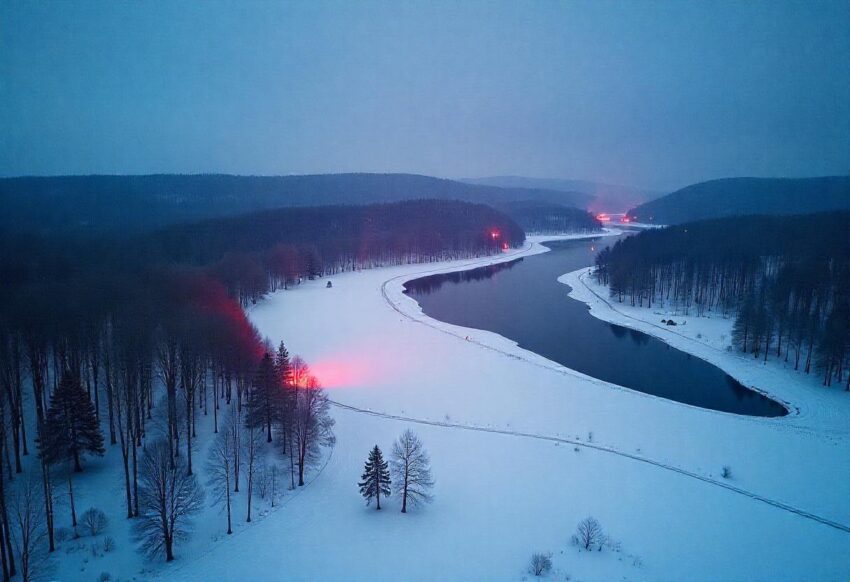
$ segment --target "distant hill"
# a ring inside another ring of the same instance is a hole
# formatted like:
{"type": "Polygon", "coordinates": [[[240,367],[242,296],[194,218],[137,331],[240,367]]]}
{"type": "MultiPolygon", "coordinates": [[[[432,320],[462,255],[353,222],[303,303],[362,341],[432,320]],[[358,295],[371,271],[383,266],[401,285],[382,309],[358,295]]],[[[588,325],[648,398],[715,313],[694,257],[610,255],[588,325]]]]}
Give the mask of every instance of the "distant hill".
{"type": "Polygon", "coordinates": [[[597,213],[602,212],[614,213],[619,212],[624,212],[628,209],[658,197],[664,193],[624,186],[580,180],[537,178],[531,178],[518,176],[494,176],[492,177],[461,179],[465,183],[511,188],[532,188],[554,190],[585,196],[588,200],[582,207],[597,213]]]}
{"type": "Polygon", "coordinates": [[[415,199],[449,199],[489,204],[521,200],[547,201],[574,206],[583,206],[586,196],[539,188],[512,187],[502,188],[410,174],[343,174],[280,176],[170,175],[22,177],[0,179],[0,230],[15,232],[140,232],[173,224],[246,213],[272,208],[386,202],[415,199]]]}
{"type": "Polygon", "coordinates": [[[812,213],[850,208],[850,176],[794,179],[736,178],[713,180],[692,185],[634,208],[628,213],[631,218],[639,222],[651,222],[661,224],[674,224],[727,216],[762,214],[767,215],[783,215],[812,213]]]}

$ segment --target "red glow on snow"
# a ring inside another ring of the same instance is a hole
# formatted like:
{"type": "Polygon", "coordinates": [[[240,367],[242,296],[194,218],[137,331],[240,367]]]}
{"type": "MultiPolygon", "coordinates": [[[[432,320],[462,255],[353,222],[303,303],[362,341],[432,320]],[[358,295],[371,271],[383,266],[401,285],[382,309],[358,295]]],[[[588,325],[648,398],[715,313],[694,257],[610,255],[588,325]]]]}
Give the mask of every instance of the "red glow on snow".
{"type": "Polygon", "coordinates": [[[333,358],[319,360],[311,364],[311,372],[324,388],[335,389],[357,386],[373,382],[381,376],[381,372],[378,367],[364,360],[350,357],[338,356],[333,358]]]}
{"type": "Polygon", "coordinates": [[[509,248],[509,246],[507,242],[503,242],[505,243],[502,243],[502,250],[508,250],[509,248]]]}

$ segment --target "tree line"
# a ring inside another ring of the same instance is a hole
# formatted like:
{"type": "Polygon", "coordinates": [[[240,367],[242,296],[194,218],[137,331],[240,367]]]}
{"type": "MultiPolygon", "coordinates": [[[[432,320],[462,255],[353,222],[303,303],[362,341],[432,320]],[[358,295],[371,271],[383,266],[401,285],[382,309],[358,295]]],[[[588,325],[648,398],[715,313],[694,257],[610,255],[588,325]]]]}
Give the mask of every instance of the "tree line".
{"type": "MultiPolygon", "coordinates": [[[[73,498],[75,473],[85,470],[84,458],[114,447],[120,450],[125,518],[136,520],[141,547],[172,559],[174,545],[186,532],[186,521],[204,502],[203,485],[196,480],[194,453],[200,415],[211,416],[219,457],[205,461],[225,468],[227,497],[244,483],[248,491],[248,514],[264,447],[276,447],[290,471],[292,487],[303,485],[308,468],[319,460],[321,447],[334,443],[327,397],[303,360],[289,357],[283,345],[273,350],[246,318],[242,306],[278,286],[347,269],[498,252],[502,245],[520,244],[524,235],[516,224],[488,207],[439,201],[422,201],[389,205],[282,211],[187,226],[142,237],[107,237],[0,235],[3,253],[0,257],[0,559],[5,580],[20,572],[29,580],[41,554],[55,551],[59,532],[54,499],[61,486],[67,493],[71,526],[79,524],[73,498]],[[29,464],[38,474],[18,479],[29,464]],[[38,460],[24,461],[35,452],[38,460]]],[[[222,489],[210,483],[216,499],[222,489]]]]}
{"type": "Polygon", "coordinates": [[[601,223],[594,215],[583,209],[572,207],[550,202],[529,200],[527,201],[514,201],[500,204],[495,206],[506,213],[520,225],[526,232],[542,234],[585,233],[600,232],[602,227],[601,223]]]}
{"type": "Polygon", "coordinates": [[[782,358],[807,374],[816,369],[821,372],[824,385],[846,382],[846,390],[850,388],[850,211],[798,216],[753,216],[716,219],[643,232],[605,249],[597,255],[595,275],[598,281],[609,286],[611,297],[639,306],[672,308],[684,314],[700,316],[712,311],[735,318],[732,341],[739,349],[765,361],[771,357],[782,358]]]}

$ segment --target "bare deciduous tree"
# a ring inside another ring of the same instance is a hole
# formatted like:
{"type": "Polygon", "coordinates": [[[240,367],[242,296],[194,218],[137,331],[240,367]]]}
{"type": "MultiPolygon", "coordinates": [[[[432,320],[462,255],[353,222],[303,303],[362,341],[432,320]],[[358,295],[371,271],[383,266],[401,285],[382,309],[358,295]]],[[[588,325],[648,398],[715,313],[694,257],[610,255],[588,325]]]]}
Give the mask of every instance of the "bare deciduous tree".
{"type": "Polygon", "coordinates": [[[85,511],[82,515],[80,521],[90,536],[95,536],[102,532],[108,525],[108,520],[106,515],[102,510],[92,507],[85,511]]]}
{"type": "Polygon", "coordinates": [[[604,534],[600,524],[594,517],[587,517],[578,524],[574,538],[574,543],[587,550],[591,550],[595,548],[601,549],[604,539],[604,534]]]}
{"type": "Polygon", "coordinates": [[[309,377],[305,388],[298,390],[294,418],[294,443],[297,450],[298,480],[298,486],[304,486],[304,476],[306,468],[317,461],[320,456],[320,447],[333,445],[335,441],[332,429],[334,422],[329,415],[329,403],[326,395],[314,377],[309,377]]]}
{"type": "Polygon", "coordinates": [[[139,519],[135,524],[137,538],[141,541],[143,549],[151,556],[164,552],[167,562],[174,559],[173,549],[175,541],[185,538],[188,534],[188,518],[201,509],[203,504],[204,494],[194,475],[189,474],[183,457],[177,458],[172,468],[169,443],[164,439],[160,439],[147,448],[143,456],[141,466],[141,484],[139,492],[140,510],[139,519]]]}
{"type": "Polygon", "coordinates": [[[552,566],[552,553],[534,553],[531,558],[529,565],[529,572],[535,576],[543,576],[551,570],[552,566]]]}
{"type": "Polygon", "coordinates": [[[391,464],[396,494],[402,496],[402,513],[406,513],[408,503],[415,505],[432,500],[431,490],[434,484],[431,474],[429,457],[420,440],[409,428],[399,438],[393,445],[391,464]]]}
{"type": "Polygon", "coordinates": [[[259,468],[259,459],[262,443],[262,427],[246,427],[242,444],[243,448],[243,459],[245,464],[247,483],[247,522],[251,522],[251,516],[253,492],[255,482],[259,468]]]}
{"type": "Polygon", "coordinates": [[[209,477],[208,485],[213,489],[213,505],[224,503],[227,515],[227,535],[232,534],[231,501],[231,482],[233,466],[238,460],[234,435],[230,428],[229,424],[235,421],[230,417],[227,422],[228,424],[225,429],[216,435],[215,440],[210,450],[207,466],[209,477]]]}
{"type": "Polygon", "coordinates": [[[44,540],[47,536],[47,525],[42,505],[43,501],[39,482],[34,476],[30,475],[13,492],[10,505],[12,525],[12,539],[18,559],[19,571],[24,582],[28,582],[36,578],[46,563],[44,540]]]}

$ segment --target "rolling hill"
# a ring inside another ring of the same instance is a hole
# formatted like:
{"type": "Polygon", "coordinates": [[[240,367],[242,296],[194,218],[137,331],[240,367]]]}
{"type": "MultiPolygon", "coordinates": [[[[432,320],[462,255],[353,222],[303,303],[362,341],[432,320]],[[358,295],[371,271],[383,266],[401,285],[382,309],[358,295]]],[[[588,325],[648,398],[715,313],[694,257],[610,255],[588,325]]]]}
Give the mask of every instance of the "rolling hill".
{"type": "Polygon", "coordinates": [[[773,215],[788,215],[850,209],[850,176],[835,176],[797,179],[737,178],[720,179],[694,184],[655,200],[637,206],[627,213],[634,221],[661,224],[674,224],[727,216],[760,214],[773,215]]]}
{"type": "Polygon", "coordinates": [[[462,179],[461,181],[472,184],[494,186],[508,188],[531,188],[553,190],[585,196],[587,200],[583,207],[594,212],[623,212],[627,209],[661,196],[661,192],[640,189],[627,186],[617,185],[581,180],[538,178],[532,178],[517,176],[495,176],[471,179],[462,179]]]}
{"type": "Polygon", "coordinates": [[[0,230],[10,232],[114,232],[135,233],[180,223],[253,212],[271,208],[370,203],[431,198],[450,199],[489,204],[521,200],[545,201],[572,206],[584,206],[587,196],[545,189],[519,187],[503,188],[409,174],[358,174],[343,174],[278,176],[194,175],[164,175],[20,177],[0,179],[0,230]]]}

